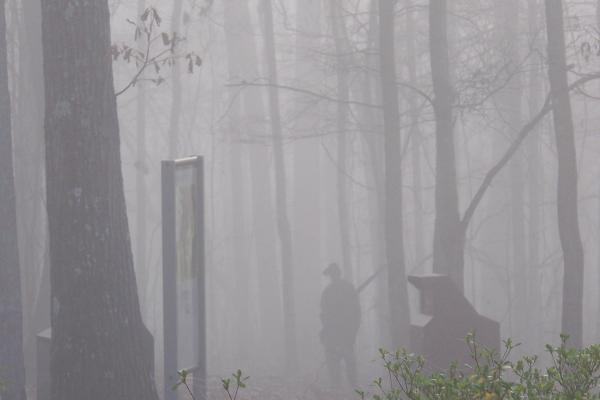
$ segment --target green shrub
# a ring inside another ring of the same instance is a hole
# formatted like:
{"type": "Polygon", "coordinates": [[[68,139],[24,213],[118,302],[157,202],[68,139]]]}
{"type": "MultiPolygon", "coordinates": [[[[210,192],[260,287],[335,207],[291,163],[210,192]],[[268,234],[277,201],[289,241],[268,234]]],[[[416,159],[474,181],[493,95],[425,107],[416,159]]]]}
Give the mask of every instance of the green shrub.
{"type": "Polygon", "coordinates": [[[600,377],[600,344],[583,349],[568,348],[566,336],[561,336],[561,343],[559,347],[546,346],[552,365],[544,369],[537,366],[538,360],[536,356],[522,358],[515,362],[510,361],[510,355],[516,346],[509,340],[504,342],[504,349],[501,353],[478,345],[472,334],[466,339],[471,355],[472,364],[462,367],[451,365],[447,370],[433,373],[428,372],[424,359],[402,350],[393,353],[380,349],[380,357],[386,372],[386,378],[379,378],[374,381],[375,394],[368,394],[362,391],[357,391],[362,400],[453,400],[472,399],[493,400],[508,399],[567,400],[600,399],[598,388],[600,377]]]}
{"type": "MultiPolygon", "coordinates": [[[[221,384],[224,391],[227,396],[228,400],[237,400],[240,390],[246,388],[246,383],[250,377],[243,375],[242,371],[238,369],[235,373],[232,374],[232,378],[225,378],[221,379],[221,384]]],[[[191,400],[196,400],[188,382],[189,373],[186,369],[178,371],[178,380],[172,389],[175,390],[181,386],[185,388],[188,395],[191,400]]]]}

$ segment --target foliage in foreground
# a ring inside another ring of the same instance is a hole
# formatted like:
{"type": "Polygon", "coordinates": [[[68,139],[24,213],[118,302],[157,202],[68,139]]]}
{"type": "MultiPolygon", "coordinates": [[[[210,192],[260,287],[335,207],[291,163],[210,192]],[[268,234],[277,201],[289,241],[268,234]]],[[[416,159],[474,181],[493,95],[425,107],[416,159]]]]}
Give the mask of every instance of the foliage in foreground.
{"type": "MultiPolygon", "coordinates": [[[[224,391],[227,396],[228,400],[237,400],[238,396],[240,390],[246,388],[246,382],[249,378],[248,376],[244,376],[241,370],[238,369],[235,373],[232,374],[232,378],[225,378],[221,379],[221,384],[224,391]]],[[[178,373],[178,382],[173,386],[173,390],[175,390],[182,385],[185,388],[188,395],[191,400],[196,400],[196,397],[191,389],[188,381],[189,373],[187,370],[180,370],[178,373]]]]}
{"type": "Polygon", "coordinates": [[[402,350],[393,353],[380,349],[380,356],[387,374],[385,379],[379,378],[374,381],[375,393],[371,395],[358,390],[361,400],[443,400],[474,399],[491,400],[510,399],[563,400],[600,399],[600,345],[594,345],[581,350],[568,347],[566,336],[561,336],[560,347],[546,346],[552,362],[551,367],[543,369],[537,366],[537,356],[525,357],[515,362],[510,361],[510,354],[516,346],[509,340],[504,342],[505,350],[501,353],[479,346],[472,335],[466,338],[471,354],[472,364],[461,369],[456,364],[444,371],[432,373],[428,372],[424,359],[402,350]]]}

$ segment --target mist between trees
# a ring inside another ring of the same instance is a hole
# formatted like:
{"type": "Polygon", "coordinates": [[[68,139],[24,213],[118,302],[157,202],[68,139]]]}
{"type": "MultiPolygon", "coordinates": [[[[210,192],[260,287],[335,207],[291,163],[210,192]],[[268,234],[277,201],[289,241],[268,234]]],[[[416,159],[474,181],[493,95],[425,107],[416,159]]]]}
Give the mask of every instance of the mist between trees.
{"type": "Polygon", "coordinates": [[[329,398],[339,393],[331,388],[332,362],[323,333],[328,322],[323,291],[337,275],[329,264],[336,263],[342,280],[356,291],[359,321],[350,343],[357,365],[346,386],[365,386],[382,371],[372,362],[380,349],[415,348],[410,338],[430,304],[408,277],[443,274],[473,311],[500,324],[499,336],[521,343],[514,355],[540,354],[542,364],[552,360],[543,354],[545,343],[560,345],[560,334],[569,335],[569,344],[578,348],[600,342],[600,112],[600,1],[548,0],[53,0],[1,0],[0,9],[0,89],[0,376],[2,400],[39,398],[38,334],[52,326],[48,397],[54,399],[157,399],[165,393],[163,350],[163,226],[161,216],[161,162],[196,155],[204,156],[207,366],[209,381],[241,368],[274,396],[277,389],[305,398],[329,398]]]}

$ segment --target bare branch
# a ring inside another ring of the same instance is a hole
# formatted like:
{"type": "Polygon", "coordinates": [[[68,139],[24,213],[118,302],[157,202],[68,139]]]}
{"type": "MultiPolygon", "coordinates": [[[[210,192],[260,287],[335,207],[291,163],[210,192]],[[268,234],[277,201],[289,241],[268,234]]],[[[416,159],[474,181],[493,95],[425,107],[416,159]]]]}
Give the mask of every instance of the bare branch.
{"type": "MultiPolygon", "coordinates": [[[[511,159],[530,132],[532,132],[537,125],[552,109],[551,94],[547,95],[543,106],[537,114],[520,130],[515,141],[509,147],[497,163],[489,170],[480,186],[465,212],[461,222],[462,233],[464,234],[476,210],[492,182],[498,174],[511,159]]],[[[584,76],[578,79],[569,86],[568,90],[569,92],[580,87],[586,83],[600,78],[600,72],[593,74],[584,76]]]]}

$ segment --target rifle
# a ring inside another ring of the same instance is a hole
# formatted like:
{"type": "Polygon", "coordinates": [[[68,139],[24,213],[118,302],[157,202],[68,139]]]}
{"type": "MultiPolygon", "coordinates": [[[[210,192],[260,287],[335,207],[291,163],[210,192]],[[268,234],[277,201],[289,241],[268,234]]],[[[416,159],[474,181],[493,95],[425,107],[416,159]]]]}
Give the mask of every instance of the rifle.
{"type": "Polygon", "coordinates": [[[360,293],[375,280],[375,278],[386,268],[382,267],[376,271],[360,285],[356,288],[357,293],[361,294],[360,293]]]}

